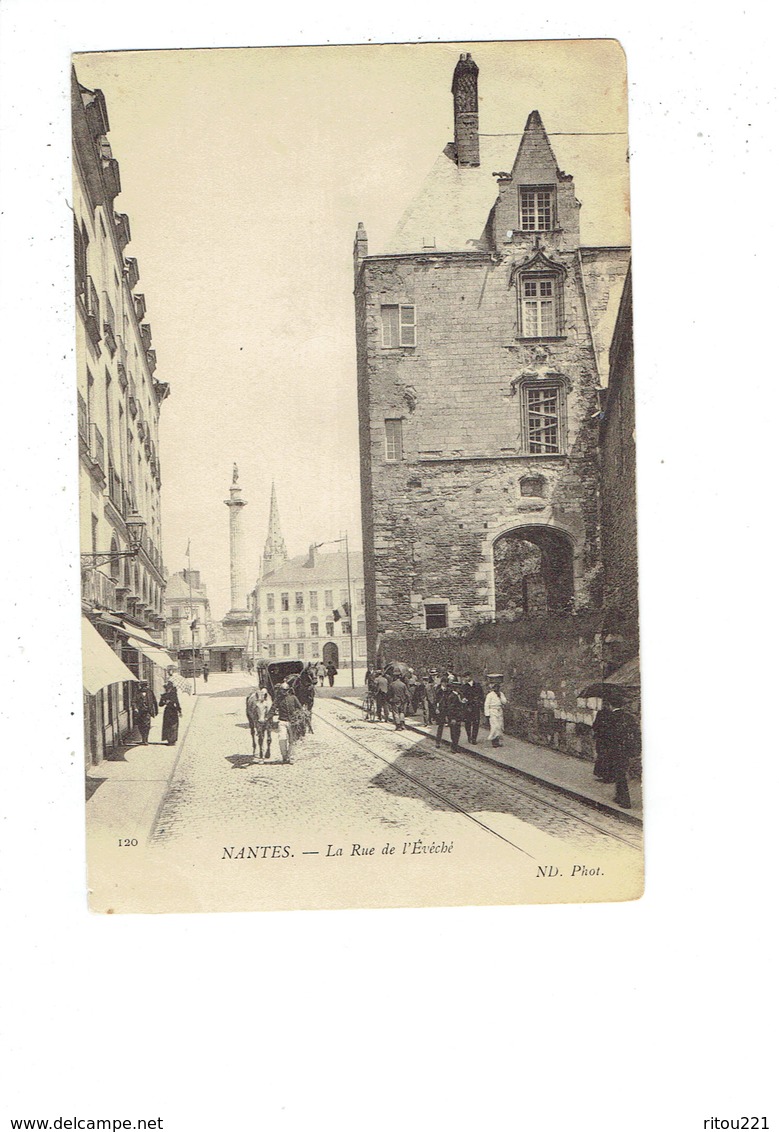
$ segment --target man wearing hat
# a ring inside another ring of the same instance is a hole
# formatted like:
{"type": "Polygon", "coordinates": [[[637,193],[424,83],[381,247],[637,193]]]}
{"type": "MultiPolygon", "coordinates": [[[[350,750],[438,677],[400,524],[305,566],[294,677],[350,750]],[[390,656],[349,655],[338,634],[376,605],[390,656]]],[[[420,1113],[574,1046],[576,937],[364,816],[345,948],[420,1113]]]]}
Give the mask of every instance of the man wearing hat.
{"type": "Polygon", "coordinates": [[[409,706],[409,688],[402,678],[398,673],[389,686],[389,699],[396,730],[402,730],[405,726],[405,719],[409,706]]]}
{"type": "Polygon", "coordinates": [[[389,692],[389,681],[386,675],[383,671],[379,671],[375,677],[376,721],[389,720],[389,706],[388,702],[389,692]]]}
{"type": "Polygon", "coordinates": [[[272,711],[277,716],[279,723],[279,743],[283,764],[291,763],[294,738],[292,724],[295,717],[302,709],[300,702],[290,689],[285,679],[279,687],[272,711]]]}
{"type": "Polygon", "coordinates": [[[464,673],[463,678],[463,686],[462,691],[468,702],[468,709],[465,721],[466,737],[470,743],[477,743],[485,697],[482,685],[474,680],[471,673],[464,673]]]}
{"type": "Polygon", "coordinates": [[[627,708],[629,694],[617,685],[604,685],[602,695],[603,705],[592,723],[597,755],[594,770],[595,777],[606,783],[615,783],[615,802],[622,808],[629,809],[632,805],[629,791],[628,776],[630,758],[640,754],[640,731],[636,719],[627,708]]]}
{"type": "Polygon", "coordinates": [[[462,685],[456,680],[449,682],[446,678],[442,678],[437,707],[437,714],[438,724],[436,738],[436,747],[440,747],[443,730],[445,723],[449,725],[452,752],[457,752],[459,748],[459,742],[462,725],[466,718],[468,707],[468,702],[462,691],[462,685]]]}
{"type": "Polygon", "coordinates": [[[148,744],[151,721],[158,713],[158,707],[156,698],[147,681],[141,680],[138,684],[138,688],[134,703],[134,710],[135,720],[140,736],[142,745],[148,744]]]}
{"type": "Polygon", "coordinates": [[[423,695],[422,699],[423,721],[425,725],[431,725],[435,720],[435,705],[437,689],[436,683],[437,677],[437,673],[435,669],[431,669],[425,677],[423,681],[423,695]]]}

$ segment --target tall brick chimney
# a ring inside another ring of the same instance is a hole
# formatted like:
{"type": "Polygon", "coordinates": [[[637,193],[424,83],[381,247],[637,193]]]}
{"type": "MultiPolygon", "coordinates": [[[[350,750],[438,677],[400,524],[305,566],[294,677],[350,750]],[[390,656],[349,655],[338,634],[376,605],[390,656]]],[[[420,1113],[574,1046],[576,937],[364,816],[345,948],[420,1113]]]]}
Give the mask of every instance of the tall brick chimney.
{"type": "Polygon", "coordinates": [[[457,164],[461,167],[476,167],[480,165],[478,125],[478,68],[470,53],[462,53],[453,73],[452,90],[454,101],[454,145],[457,164]]]}

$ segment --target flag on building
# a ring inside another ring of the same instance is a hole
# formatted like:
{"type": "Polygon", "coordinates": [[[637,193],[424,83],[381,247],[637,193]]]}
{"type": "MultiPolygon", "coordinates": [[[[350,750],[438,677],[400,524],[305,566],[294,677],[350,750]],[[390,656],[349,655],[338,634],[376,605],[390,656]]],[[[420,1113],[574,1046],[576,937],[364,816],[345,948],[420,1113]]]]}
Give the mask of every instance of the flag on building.
{"type": "Polygon", "coordinates": [[[333,610],[333,619],[337,622],[343,619],[348,620],[350,617],[350,602],[345,602],[333,610]]]}

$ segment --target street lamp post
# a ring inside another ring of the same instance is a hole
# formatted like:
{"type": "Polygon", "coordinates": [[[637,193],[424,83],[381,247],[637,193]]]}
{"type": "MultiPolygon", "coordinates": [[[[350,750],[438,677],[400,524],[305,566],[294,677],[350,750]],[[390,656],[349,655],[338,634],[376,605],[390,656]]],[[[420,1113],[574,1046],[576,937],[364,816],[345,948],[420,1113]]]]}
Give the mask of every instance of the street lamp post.
{"type": "Polygon", "coordinates": [[[196,669],[195,646],[195,633],[196,619],[193,601],[191,559],[190,546],[191,548],[191,540],[189,540],[187,549],[188,567],[188,576],[190,603],[190,619],[192,667],[193,689],[193,695],[196,695],[196,669]]]}
{"type": "Polygon", "coordinates": [[[349,622],[350,650],[351,688],[355,689],[354,662],[353,623],[353,609],[351,593],[350,562],[348,542],[348,532],[345,532],[340,538],[323,542],[315,545],[315,550],[324,546],[345,543],[347,574],[347,598],[349,622]]]}
{"type": "Polygon", "coordinates": [[[351,591],[350,566],[348,539],[348,532],[344,532],[344,538],[346,554],[347,574],[347,586],[349,613],[350,645],[351,679],[351,684],[353,690],[355,688],[354,667],[353,615],[353,607],[351,591]]]}
{"type": "Polygon", "coordinates": [[[124,551],[90,552],[81,553],[80,557],[82,569],[95,569],[119,559],[137,557],[143,545],[143,535],[146,525],[140,515],[134,514],[126,519],[126,526],[131,549],[124,551]]]}

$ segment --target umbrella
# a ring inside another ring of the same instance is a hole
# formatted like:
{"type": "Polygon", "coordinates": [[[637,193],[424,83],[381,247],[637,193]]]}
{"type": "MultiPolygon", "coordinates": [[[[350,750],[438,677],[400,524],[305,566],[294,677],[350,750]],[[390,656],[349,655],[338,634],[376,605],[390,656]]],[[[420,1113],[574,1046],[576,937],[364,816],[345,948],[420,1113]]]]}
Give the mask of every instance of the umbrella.
{"type": "Polygon", "coordinates": [[[592,697],[607,698],[611,690],[615,688],[621,688],[627,691],[640,689],[640,680],[639,661],[637,657],[627,662],[603,680],[593,682],[577,693],[579,698],[588,698],[592,697]]]}
{"type": "Polygon", "coordinates": [[[409,674],[411,667],[403,662],[393,662],[389,664],[388,663],[386,671],[392,674],[390,675],[403,677],[409,674]]]}

